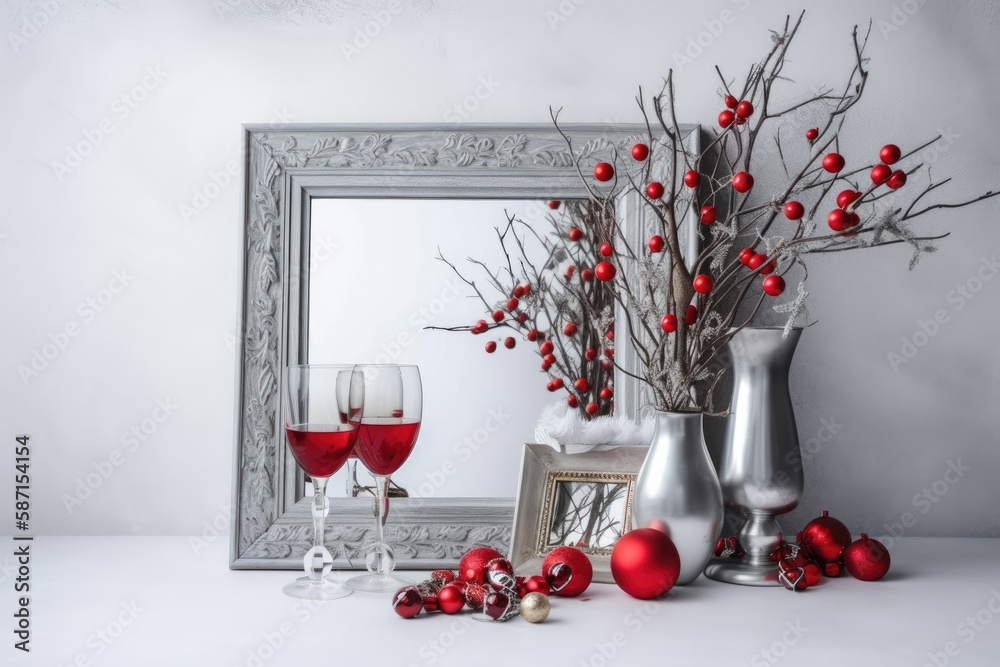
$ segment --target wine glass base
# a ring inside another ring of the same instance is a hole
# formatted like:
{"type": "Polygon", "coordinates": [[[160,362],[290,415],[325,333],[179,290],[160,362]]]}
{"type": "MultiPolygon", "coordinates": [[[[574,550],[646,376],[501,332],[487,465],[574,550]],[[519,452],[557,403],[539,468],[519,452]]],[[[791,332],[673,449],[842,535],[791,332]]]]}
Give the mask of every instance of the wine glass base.
{"type": "Polygon", "coordinates": [[[414,585],[415,581],[407,577],[395,574],[385,574],[381,575],[373,574],[366,574],[357,576],[347,580],[347,585],[354,590],[364,592],[394,592],[400,588],[407,586],[414,585]]]}
{"type": "Polygon", "coordinates": [[[354,590],[342,582],[328,579],[314,580],[309,577],[301,577],[283,587],[283,593],[292,598],[323,601],[342,598],[353,594],[354,590]]]}

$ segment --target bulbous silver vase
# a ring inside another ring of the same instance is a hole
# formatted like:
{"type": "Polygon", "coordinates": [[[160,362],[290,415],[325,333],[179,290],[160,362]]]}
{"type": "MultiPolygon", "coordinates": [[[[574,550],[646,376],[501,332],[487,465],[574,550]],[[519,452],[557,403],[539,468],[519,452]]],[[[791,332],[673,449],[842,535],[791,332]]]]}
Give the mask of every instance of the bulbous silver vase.
{"type": "Polygon", "coordinates": [[[656,412],[655,429],[651,445],[636,480],[633,497],[633,527],[654,527],[665,531],[671,538],[680,555],[680,572],[676,585],[684,585],[692,582],[701,574],[712,555],[721,530],[724,512],[721,485],[703,439],[702,413],[656,412]]]}
{"type": "Polygon", "coordinates": [[[737,333],[729,343],[734,371],[734,386],[719,470],[719,475],[726,506],[742,515],[744,522],[737,537],[746,554],[738,558],[715,558],[709,564],[704,574],[712,579],[729,583],[757,586],[780,586],[777,578],[778,570],[770,555],[784,537],[776,517],[794,509],[802,498],[804,482],[797,432],[788,383],[789,368],[802,328],[792,329],[786,337],[781,328],[745,328],[737,333]]]}

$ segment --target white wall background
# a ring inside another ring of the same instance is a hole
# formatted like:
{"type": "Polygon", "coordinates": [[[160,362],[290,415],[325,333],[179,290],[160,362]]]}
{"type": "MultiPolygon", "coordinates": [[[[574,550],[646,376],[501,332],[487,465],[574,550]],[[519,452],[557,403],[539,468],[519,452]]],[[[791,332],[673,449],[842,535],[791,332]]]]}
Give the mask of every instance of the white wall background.
{"type": "MultiPolygon", "coordinates": [[[[441,122],[486,79],[493,89],[465,120],[545,122],[550,104],[565,107],[565,121],[639,120],[632,101],[637,85],[654,88],[679,54],[701,35],[703,52],[677,74],[683,122],[712,123],[720,107],[713,64],[736,77],[769,46],[768,31],[804,3],[733,0],[640,3],[518,0],[408,3],[349,61],[342,49],[386,2],[355,0],[320,9],[289,0],[160,2],[7,2],[2,9],[3,146],[0,169],[6,196],[0,227],[0,279],[5,315],[1,336],[3,441],[25,431],[33,436],[34,529],[43,534],[191,534],[230,500],[240,178],[215,188],[212,177],[240,158],[241,122],[441,122]],[[62,500],[114,450],[122,450],[120,465],[71,513],[62,500]],[[80,329],[35,376],[22,379],[18,371],[60,331],[74,324],[80,329]],[[177,407],[130,451],[122,434],[153,416],[158,400],[177,407]],[[89,135],[97,146],[66,174],[52,166],[89,135]],[[116,272],[127,273],[127,284],[117,295],[105,291],[116,272]],[[734,18],[716,37],[706,32],[725,10],[734,18]],[[205,195],[197,215],[181,214],[205,195]]],[[[824,419],[840,426],[807,463],[807,498],[786,524],[792,528],[826,507],[857,529],[881,533],[908,512],[916,518],[906,535],[996,535],[1000,511],[998,399],[1000,395],[999,280],[990,280],[959,310],[946,296],[997,252],[997,203],[938,216],[932,225],[953,235],[909,274],[905,249],[836,256],[812,263],[811,308],[819,323],[803,336],[792,377],[802,441],[816,437],[824,419]],[[941,308],[951,319],[910,362],[894,371],[886,357],[941,308]],[[943,480],[950,461],[970,468],[952,485],[943,480]],[[934,501],[917,502],[924,487],[934,501]]],[[[889,140],[910,146],[943,129],[953,138],[934,170],[955,177],[953,196],[964,197],[997,184],[1000,134],[993,116],[1000,105],[1000,14],[992,1],[847,1],[810,4],[789,71],[803,88],[843,82],[850,63],[850,29],[874,17],[869,91],[842,139],[845,152],[870,153],[889,140]]],[[[1,474],[0,497],[12,497],[11,473],[1,474]]],[[[0,469],[13,465],[12,454],[3,454],[0,469]]]]}

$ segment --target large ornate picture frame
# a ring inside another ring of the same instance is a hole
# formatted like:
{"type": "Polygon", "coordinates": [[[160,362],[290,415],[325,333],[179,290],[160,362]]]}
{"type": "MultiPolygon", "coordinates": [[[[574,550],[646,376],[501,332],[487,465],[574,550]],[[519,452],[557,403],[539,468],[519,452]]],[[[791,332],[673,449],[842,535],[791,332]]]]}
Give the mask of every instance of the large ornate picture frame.
{"type": "MultiPolygon", "coordinates": [[[[238,338],[233,493],[234,514],[229,565],[235,569],[297,569],[311,541],[311,520],[304,496],[304,476],[287,453],[279,418],[283,370],[288,364],[307,363],[310,209],[313,198],[575,199],[588,197],[573,154],[585,172],[615,152],[627,154],[634,141],[649,141],[646,125],[568,125],[563,128],[572,139],[572,151],[552,125],[466,126],[249,126],[244,127],[245,175],[240,252],[240,334],[238,338]]],[[[477,498],[395,499],[385,537],[395,548],[398,568],[450,567],[472,545],[488,545],[507,552],[514,515],[513,499],[477,498]]],[[[325,540],[338,568],[363,567],[362,547],[373,528],[371,504],[356,498],[332,499],[325,540]]],[[[637,193],[623,196],[620,213],[637,248],[653,229],[637,193]]],[[[632,415],[642,403],[639,384],[620,371],[616,375],[616,408],[632,415]]],[[[624,368],[635,368],[635,356],[622,335],[615,357],[624,368]]],[[[697,222],[693,210],[685,224],[689,248],[697,246],[697,222]]],[[[699,139],[697,126],[684,126],[685,142],[696,152],[699,139]]],[[[668,174],[666,165],[657,165],[657,173],[668,174]]]]}

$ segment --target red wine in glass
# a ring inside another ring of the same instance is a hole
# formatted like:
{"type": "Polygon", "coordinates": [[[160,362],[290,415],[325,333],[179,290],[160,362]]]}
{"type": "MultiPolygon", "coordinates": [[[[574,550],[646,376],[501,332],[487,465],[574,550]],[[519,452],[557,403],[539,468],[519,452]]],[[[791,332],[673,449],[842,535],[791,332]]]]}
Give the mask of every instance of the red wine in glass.
{"type": "Polygon", "coordinates": [[[415,418],[390,417],[386,418],[373,417],[362,418],[356,446],[357,455],[369,471],[374,475],[390,475],[399,469],[413,450],[420,428],[420,420],[415,418]]]}
{"type": "Polygon", "coordinates": [[[328,478],[340,469],[354,450],[359,430],[356,424],[346,423],[342,424],[299,424],[286,426],[286,432],[290,448],[300,467],[311,477],[328,478]]]}

